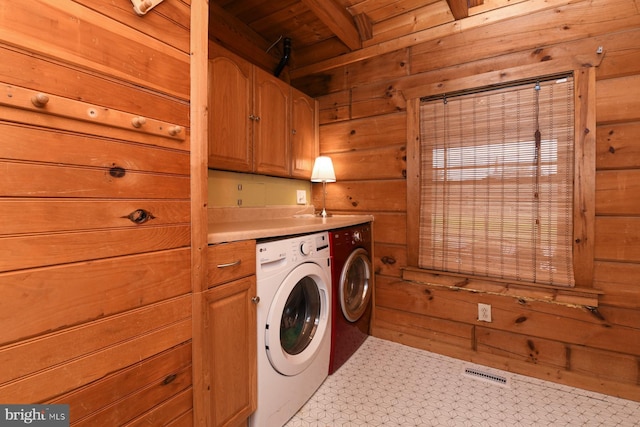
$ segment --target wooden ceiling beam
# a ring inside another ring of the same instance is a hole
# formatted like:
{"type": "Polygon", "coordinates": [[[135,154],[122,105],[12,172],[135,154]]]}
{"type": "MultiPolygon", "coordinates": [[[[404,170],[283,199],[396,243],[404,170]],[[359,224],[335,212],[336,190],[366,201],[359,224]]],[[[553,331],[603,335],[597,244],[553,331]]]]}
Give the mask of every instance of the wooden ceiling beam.
{"type": "Polygon", "coordinates": [[[353,51],[362,48],[362,41],[359,33],[352,16],[346,9],[342,7],[334,0],[301,0],[303,4],[309,8],[342,42],[353,51]]]}
{"type": "MultiPolygon", "coordinates": [[[[292,80],[324,72],[391,52],[452,35],[460,32],[460,24],[453,21],[430,28],[425,29],[366,47],[355,52],[351,52],[292,70],[290,76],[292,80]]],[[[481,15],[473,15],[465,19],[465,29],[469,30],[502,21],[566,5],[566,0],[545,0],[538,2],[524,2],[481,15]]]]}
{"type": "Polygon", "coordinates": [[[447,0],[447,2],[454,18],[457,20],[468,17],[469,15],[469,4],[468,0],[447,0]]]}
{"type": "Polygon", "coordinates": [[[209,37],[220,42],[220,44],[242,57],[250,61],[264,69],[273,72],[280,59],[265,52],[269,47],[269,42],[263,38],[249,27],[211,0],[209,3],[209,37]]]}
{"type": "Polygon", "coordinates": [[[373,36],[373,25],[372,21],[370,17],[364,13],[359,14],[354,16],[354,21],[359,32],[361,40],[364,41],[370,40],[373,36]]]}

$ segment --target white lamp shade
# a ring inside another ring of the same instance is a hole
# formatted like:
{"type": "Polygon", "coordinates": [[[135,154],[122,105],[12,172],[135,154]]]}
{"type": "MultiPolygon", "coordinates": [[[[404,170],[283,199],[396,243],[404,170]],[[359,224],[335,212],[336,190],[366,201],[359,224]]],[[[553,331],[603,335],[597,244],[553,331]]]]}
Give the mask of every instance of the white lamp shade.
{"type": "Polygon", "coordinates": [[[311,182],[335,182],[336,180],[335,174],[331,158],[326,156],[320,156],[315,159],[314,165],[311,178],[311,182]]]}

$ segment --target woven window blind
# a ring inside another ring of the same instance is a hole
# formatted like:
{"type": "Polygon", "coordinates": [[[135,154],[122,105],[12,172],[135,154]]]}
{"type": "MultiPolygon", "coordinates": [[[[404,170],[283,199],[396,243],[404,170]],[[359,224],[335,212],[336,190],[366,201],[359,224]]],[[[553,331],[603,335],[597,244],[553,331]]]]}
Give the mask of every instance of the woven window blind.
{"type": "Polygon", "coordinates": [[[572,256],[573,248],[574,110],[573,80],[571,75],[546,81],[522,83],[514,86],[457,95],[449,98],[421,100],[420,111],[421,180],[419,266],[427,269],[540,284],[569,287],[574,285],[572,256]]]}

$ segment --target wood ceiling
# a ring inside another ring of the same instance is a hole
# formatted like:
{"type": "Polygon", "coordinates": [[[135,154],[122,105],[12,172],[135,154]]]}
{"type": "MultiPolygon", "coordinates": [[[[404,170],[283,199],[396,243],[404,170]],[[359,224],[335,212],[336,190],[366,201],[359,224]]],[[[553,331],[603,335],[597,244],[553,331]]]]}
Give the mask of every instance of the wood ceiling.
{"type": "Polygon", "coordinates": [[[291,50],[286,70],[289,74],[298,70],[311,70],[317,64],[323,63],[361,51],[371,52],[373,47],[386,45],[386,51],[392,50],[394,46],[387,46],[396,39],[456,21],[472,14],[496,8],[511,2],[504,0],[209,0],[209,38],[265,69],[275,71],[283,55],[283,40],[288,37],[291,41],[291,50]]]}

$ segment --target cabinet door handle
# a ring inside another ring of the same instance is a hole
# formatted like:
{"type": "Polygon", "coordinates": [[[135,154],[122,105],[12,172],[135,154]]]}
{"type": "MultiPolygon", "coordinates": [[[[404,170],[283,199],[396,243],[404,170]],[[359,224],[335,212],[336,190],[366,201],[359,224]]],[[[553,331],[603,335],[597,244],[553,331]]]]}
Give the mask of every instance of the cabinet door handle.
{"type": "Polygon", "coordinates": [[[252,303],[257,304],[260,302],[260,298],[259,296],[255,296],[251,299],[252,303]]]}
{"type": "Polygon", "coordinates": [[[219,264],[218,263],[217,268],[224,268],[236,266],[240,264],[241,262],[240,258],[239,260],[234,261],[229,263],[219,264]]]}

